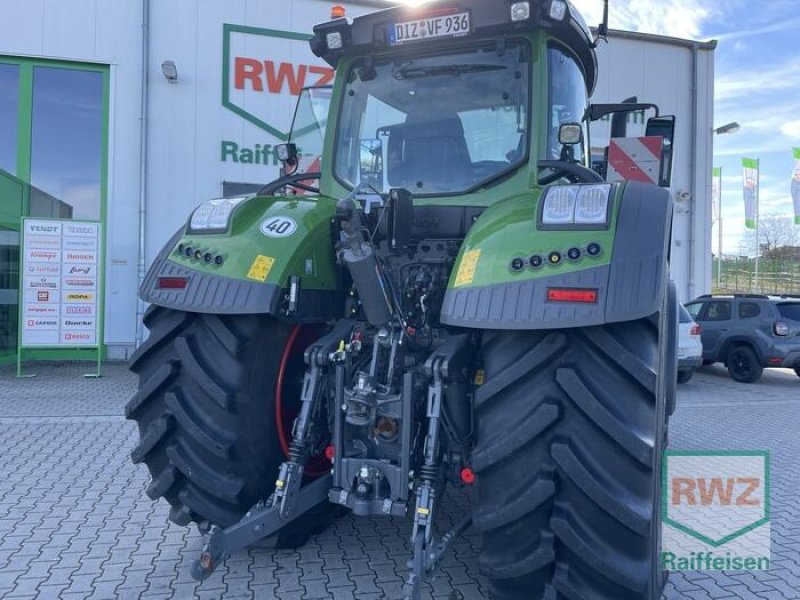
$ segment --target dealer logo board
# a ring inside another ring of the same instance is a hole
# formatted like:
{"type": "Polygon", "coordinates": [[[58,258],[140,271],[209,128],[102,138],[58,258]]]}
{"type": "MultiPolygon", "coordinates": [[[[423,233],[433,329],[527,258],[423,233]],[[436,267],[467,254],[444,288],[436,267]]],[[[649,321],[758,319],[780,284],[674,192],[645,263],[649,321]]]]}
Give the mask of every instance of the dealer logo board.
{"type": "Polygon", "coordinates": [[[95,222],[23,219],[23,259],[21,284],[22,314],[20,321],[20,344],[21,348],[40,347],[93,347],[99,345],[100,281],[99,277],[101,261],[100,251],[101,225],[95,222]]]}

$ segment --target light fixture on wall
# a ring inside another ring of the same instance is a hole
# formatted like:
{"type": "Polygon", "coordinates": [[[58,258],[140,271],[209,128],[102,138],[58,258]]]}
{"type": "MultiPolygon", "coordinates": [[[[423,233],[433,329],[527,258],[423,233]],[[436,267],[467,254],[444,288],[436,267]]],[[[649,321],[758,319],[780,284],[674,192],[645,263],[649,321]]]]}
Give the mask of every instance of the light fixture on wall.
{"type": "Polygon", "coordinates": [[[720,135],[737,133],[741,128],[738,122],[732,122],[717,128],[713,130],[714,133],[720,135]]]}
{"type": "Polygon", "coordinates": [[[173,84],[177,82],[178,76],[177,68],[174,61],[170,60],[165,60],[167,61],[162,62],[161,67],[162,73],[168,83],[173,84]]]}

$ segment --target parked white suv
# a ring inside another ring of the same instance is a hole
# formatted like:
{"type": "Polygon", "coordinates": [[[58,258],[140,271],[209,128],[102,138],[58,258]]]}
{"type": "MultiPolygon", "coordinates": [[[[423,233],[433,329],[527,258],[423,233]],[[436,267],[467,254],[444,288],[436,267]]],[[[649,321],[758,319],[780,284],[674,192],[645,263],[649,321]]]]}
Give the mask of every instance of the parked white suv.
{"type": "Polygon", "coordinates": [[[678,365],[678,383],[687,383],[692,377],[696,368],[702,365],[702,358],[703,348],[701,340],[701,328],[693,319],[682,303],[679,307],[678,365]]]}

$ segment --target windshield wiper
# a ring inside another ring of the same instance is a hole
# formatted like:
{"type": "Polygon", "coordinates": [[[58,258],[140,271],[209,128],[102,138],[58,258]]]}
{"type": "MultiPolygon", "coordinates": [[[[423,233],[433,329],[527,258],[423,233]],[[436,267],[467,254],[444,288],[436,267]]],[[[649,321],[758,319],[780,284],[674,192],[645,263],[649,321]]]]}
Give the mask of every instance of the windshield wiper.
{"type": "Polygon", "coordinates": [[[394,69],[393,74],[396,79],[410,79],[441,75],[453,75],[457,76],[463,74],[485,72],[507,69],[504,65],[470,64],[453,64],[451,65],[419,66],[402,66],[394,69]]]}

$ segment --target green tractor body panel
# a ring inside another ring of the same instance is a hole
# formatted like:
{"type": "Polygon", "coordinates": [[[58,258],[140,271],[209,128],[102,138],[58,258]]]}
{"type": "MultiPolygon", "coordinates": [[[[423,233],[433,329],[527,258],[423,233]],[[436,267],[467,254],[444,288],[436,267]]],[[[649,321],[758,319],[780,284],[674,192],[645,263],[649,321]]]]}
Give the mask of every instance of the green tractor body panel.
{"type": "Polygon", "coordinates": [[[650,185],[629,182],[612,187],[607,228],[588,230],[564,227],[542,229],[540,214],[541,192],[509,200],[487,209],[469,232],[452,273],[442,307],[441,321],[448,325],[489,329],[558,329],[590,326],[642,318],[657,312],[664,292],[664,270],[670,242],[670,229],[663,226],[672,219],[672,201],[668,192],[650,185]]]}
{"type": "Polygon", "coordinates": [[[228,313],[268,313],[300,320],[318,320],[332,317],[336,309],[341,310],[341,289],[332,240],[332,222],[336,202],[324,196],[286,196],[254,197],[243,201],[233,212],[228,230],[214,233],[192,231],[188,225],[176,234],[157,259],[145,282],[146,300],[167,307],[178,307],[197,312],[228,313]],[[297,310],[289,310],[287,297],[292,278],[296,279],[298,287],[297,310]],[[176,288],[184,278],[186,287],[176,288]]]}
{"type": "Polygon", "coordinates": [[[470,230],[464,244],[450,280],[450,288],[461,289],[520,282],[577,272],[599,266],[606,266],[610,263],[621,187],[616,187],[611,210],[611,226],[604,230],[588,231],[539,229],[538,216],[543,194],[542,188],[537,187],[533,191],[496,204],[488,208],[470,230]],[[588,245],[594,243],[599,244],[603,250],[597,256],[589,256],[586,251],[588,245]],[[577,247],[581,252],[581,257],[574,260],[568,258],[568,251],[577,247]],[[525,262],[522,269],[514,269],[511,263],[518,258],[525,262]],[[540,266],[533,266],[530,259],[537,256],[544,260],[540,266]],[[557,251],[561,258],[557,261],[549,261],[549,256],[557,251]]]}

